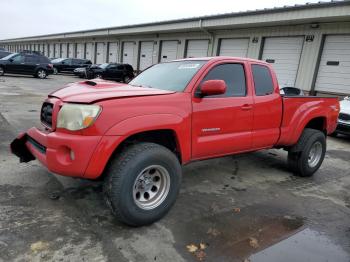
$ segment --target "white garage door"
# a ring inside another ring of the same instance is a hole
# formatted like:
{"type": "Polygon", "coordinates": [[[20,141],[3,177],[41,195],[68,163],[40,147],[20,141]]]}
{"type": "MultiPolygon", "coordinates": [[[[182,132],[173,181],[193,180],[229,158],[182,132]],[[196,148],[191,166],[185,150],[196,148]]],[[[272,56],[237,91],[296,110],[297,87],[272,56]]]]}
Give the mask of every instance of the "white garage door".
{"type": "Polygon", "coordinates": [[[350,94],[350,35],[335,35],[333,36],[328,36],[326,37],[322,54],[318,72],[315,85],[315,90],[320,91],[339,93],[350,94]]]}
{"type": "Polygon", "coordinates": [[[60,58],[61,57],[60,48],[60,44],[55,44],[55,58],[60,58]]]}
{"type": "Polygon", "coordinates": [[[220,44],[220,48],[219,55],[222,56],[226,56],[243,57],[247,57],[249,43],[249,39],[248,38],[246,39],[222,39],[220,44]]]}
{"type": "Polygon", "coordinates": [[[262,60],[266,61],[272,64],[272,65],[275,70],[280,87],[290,86],[294,88],[297,75],[301,53],[303,47],[304,37],[274,37],[272,38],[266,38],[264,44],[264,48],[262,58],[262,60]]]}
{"type": "Polygon", "coordinates": [[[63,58],[67,58],[68,56],[67,44],[66,43],[62,43],[64,44],[61,44],[61,57],[63,58]]]}
{"type": "Polygon", "coordinates": [[[70,58],[74,58],[74,53],[75,45],[74,43],[70,43],[69,45],[68,43],[68,57],[70,58]]]}
{"type": "Polygon", "coordinates": [[[84,57],[84,44],[82,43],[78,43],[76,47],[76,58],[78,58],[83,59],[84,57]]]}
{"type": "Polygon", "coordinates": [[[193,57],[204,57],[208,56],[208,50],[209,40],[188,40],[187,44],[187,48],[186,57],[190,58],[193,57]]]}
{"type": "Polygon", "coordinates": [[[175,60],[177,57],[178,45],[178,41],[162,41],[161,46],[161,57],[160,61],[163,62],[175,60]]]}
{"type": "Polygon", "coordinates": [[[118,43],[112,42],[110,42],[109,45],[109,51],[108,58],[108,62],[118,62],[118,43]]]}
{"type": "Polygon", "coordinates": [[[146,42],[141,42],[140,51],[140,64],[139,68],[140,70],[144,70],[145,69],[153,64],[153,60],[154,42],[152,41],[144,41],[146,42]]]}
{"type": "Polygon", "coordinates": [[[105,62],[104,55],[104,43],[97,43],[96,46],[96,62],[97,64],[101,64],[105,62]]]}
{"type": "Polygon", "coordinates": [[[93,58],[94,52],[94,47],[93,43],[86,43],[86,53],[85,55],[86,59],[91,60],[92,62],[93,58]]]}
{"type": "Polygon", "coordinates": [[[135,70],[134,57],[134,46],[135,46],[133,42],[124,42],[123,44],[123,48],[122,61],[123,63],[132,65],[134,68],[135,70]]]}
{"type": "Polygon", "coordinates": [[[50,44],[49,47],[49,57],[51,58],[55,57],[54,50],[54,44],[50,44]]]}

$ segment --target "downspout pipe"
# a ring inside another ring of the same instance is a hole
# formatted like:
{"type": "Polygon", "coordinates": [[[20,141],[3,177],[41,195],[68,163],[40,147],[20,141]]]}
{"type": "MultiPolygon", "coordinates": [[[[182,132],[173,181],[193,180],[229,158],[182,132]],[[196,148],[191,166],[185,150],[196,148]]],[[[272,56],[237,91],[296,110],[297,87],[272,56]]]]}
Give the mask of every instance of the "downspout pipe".
{"type": "Polygon", "coordinates": [[[209,52],[210,50],[209,56],[213,56],[214,46],[214,34],[210,32],[204,27],[203,27],[202,23],[203,21],[201,18],[199,21],[199,29],[210,37],[210,48],[209,52]]]}

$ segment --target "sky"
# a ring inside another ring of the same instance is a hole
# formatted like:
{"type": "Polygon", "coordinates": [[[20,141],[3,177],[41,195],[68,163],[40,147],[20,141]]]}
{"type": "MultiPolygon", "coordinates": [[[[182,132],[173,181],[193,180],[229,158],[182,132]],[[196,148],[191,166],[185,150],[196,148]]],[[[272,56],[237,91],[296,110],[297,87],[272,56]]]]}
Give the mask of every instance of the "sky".
{"type": "Polygon", "coordinates": [[[32,0],[0,0],[0,39],[7,39],[19,37],[32,36],[66,32],[89,29],[127,25],[168,20],[181,18],[251,10],[276,7],[287,5],[301,4],[319,2],[316,0],[245,0],[241,1],[233,0],[148,0],[146,1],[136,0],[32,0]]]}

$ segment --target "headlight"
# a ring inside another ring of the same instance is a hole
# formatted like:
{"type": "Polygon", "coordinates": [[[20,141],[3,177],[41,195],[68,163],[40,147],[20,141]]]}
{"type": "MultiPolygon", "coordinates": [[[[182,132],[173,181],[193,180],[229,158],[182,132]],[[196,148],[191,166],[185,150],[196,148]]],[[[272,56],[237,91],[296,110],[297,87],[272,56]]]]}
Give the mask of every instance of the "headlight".
{"type": "Polygon", "coordinates": [[[71,104],[64,104],[58,114],[57,123],[57,128],[64,128],[73,131],[84,129],[92,125],[98,116],[101,111],[101,107],[97,105],[93,105],[71,104]]]}

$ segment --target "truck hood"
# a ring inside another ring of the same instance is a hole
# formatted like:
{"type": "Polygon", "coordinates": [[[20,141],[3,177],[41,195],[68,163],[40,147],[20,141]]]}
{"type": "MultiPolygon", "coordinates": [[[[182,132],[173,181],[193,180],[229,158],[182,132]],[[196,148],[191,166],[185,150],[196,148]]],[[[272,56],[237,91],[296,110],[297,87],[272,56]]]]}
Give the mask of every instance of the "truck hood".
{"type": "Polygon", "coordinates": [[[170,91],[144,87],[137,87],[125,84],[102,80],[94,79],[89,81],[85,81],[69,84],[63,88],[56,91],[50,94],[49,93],[49,97],[55,97],[60,99],[65,102],[88,103],[109,99],[142,96],[162,95],[175,93],[174,91],[170,91]]]}

